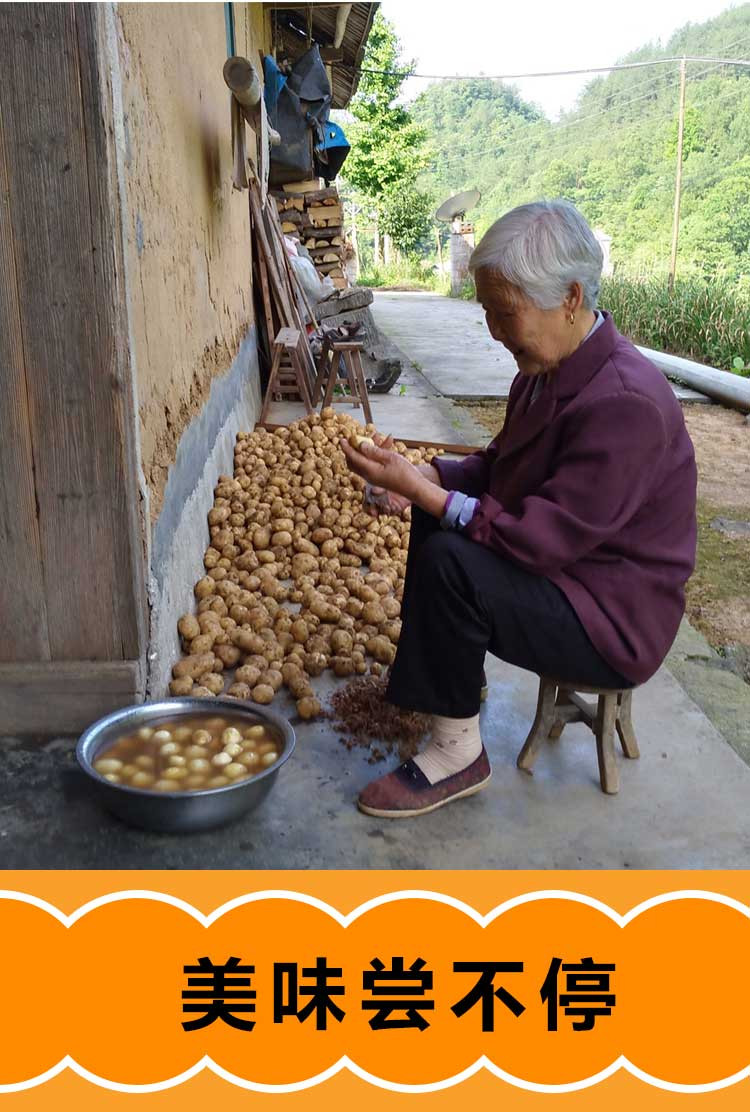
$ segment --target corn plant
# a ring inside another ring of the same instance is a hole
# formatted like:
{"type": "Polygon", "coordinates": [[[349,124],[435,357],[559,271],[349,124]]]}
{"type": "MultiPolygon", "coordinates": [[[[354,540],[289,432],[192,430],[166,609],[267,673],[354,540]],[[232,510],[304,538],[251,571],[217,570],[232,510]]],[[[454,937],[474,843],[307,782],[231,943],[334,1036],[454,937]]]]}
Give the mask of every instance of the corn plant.
{"type": "Polygon", "coordinates": [[[697,277],[678,279],[670,292],[665,279],[613,277],[602,280],[600,306],[610,311],[619,330],[644,346],[686,357],[711,366],[746,373],[750,358],[750,296],[729,279],[704,280],[697,277]],[[744,369],[738,370],[738,360],[744,369]]]}

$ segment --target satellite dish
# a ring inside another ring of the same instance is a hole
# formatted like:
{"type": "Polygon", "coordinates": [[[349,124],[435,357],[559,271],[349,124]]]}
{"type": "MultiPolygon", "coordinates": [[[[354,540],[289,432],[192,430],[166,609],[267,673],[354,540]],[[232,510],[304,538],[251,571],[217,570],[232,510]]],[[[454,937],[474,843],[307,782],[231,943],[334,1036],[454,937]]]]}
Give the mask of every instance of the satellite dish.
{"type": "Polygon", "coordinates": [[[449,222],[461,216],[476,205],[482,196],[479,190],[471,189],[460,193],[446,200],[437,210],[435,218],[440,221],[449,222]]]}

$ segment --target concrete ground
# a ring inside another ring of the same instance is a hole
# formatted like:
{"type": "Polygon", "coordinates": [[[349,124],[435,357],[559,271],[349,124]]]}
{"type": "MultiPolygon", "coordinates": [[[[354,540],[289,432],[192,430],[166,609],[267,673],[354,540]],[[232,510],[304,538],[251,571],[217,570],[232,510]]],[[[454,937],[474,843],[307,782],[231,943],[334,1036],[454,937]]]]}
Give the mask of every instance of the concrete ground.
{"type": "Polygon", "coordinates": [[[376,291],[371,311],[378,327],[422,372],[433,387],[442,395],[475,399],[507,397],[510,385],[517,372],[515,361],[509,351],[491,337],[485,325],[484,313],[479,303],[449,298],[434,294],[418,292],[376,291]]]}
{"type": "MultiPolygon", "coordinates": [[[[621,790],[617,797],[606,796],[599,790],[594,739],[584,726],[568,726],[561,740],[540,753],[533,777],[515,770],[515,759],[533,719],[536,701],[536,677],[491,658],[486,662],[491,694],[482,711],[482,731],[494,768],[493,780],[482,793],[416,820],[377,820],[358,814],[354,804],[361,787],[392,765],[369,765],[364,750],[347,751],[327,722],[295,723],[298,747],[260,808],[228,828],[193,836],[154,835],[129,829],[98,807],[74,761],[75,739],[61,738],[43,743],[0,736],[0,863],[3,868],[239,868],[745,868],[750,857],[750,689],[728,670],[702,637],[685,623],[666,665],[634,695],[633,718],[642,753],[640,761],[620,760],[621,790]]],[[[412,368],[400,382],[407,390],[373,399],[377,425],[400,436],[482,445],[488,438],[436,386],[427,374],[412,368]]],[[[301,406],[277,404],[269,420],[287,421],[302,413],[301,406]]],[[[323,700],[341,681],[328,677],[314,682],[323,700]]],[[[277,708],[293,717],[293,705],[280,701],[277,708]]],[[[441,333],[434,331],[433,344],[442,344],[441,333]]]]}
{"type": "MultiPolygon", "coordinates": [[[[666,668],[635,693],[634,722],[642,754],[640,761],[619,760],[622,787],[618,796],[606,796],[599,790],[594,738],[584,726],[567,726],[562,738],[540,754],[533,776],[517,771],[513,764],[535,714],[536,677],[488,657],[490,696],[482,711],[482,730],[493,766],[493,780],[483,792],[419,819],[394,821],[369,818],[355,810],[356,795],[371,778],[389,769],[389,764],[369,765],[364,750],[347,751],[325,721],[297,725],[297,747],[261,808],[229,827],[204,834],[181,836],[154,835],[129,829],[100,809],[75,765],[72,740],[56,740],[40,746],[9,739],[1,744],[0,860],[4,868],[240,868],[430,868],[439,869],[591,868],[743,868],[750,858],[750,771],[666,668]]],[[[315,681],[321,693],[330,692],[337,680],[315,681]]]]}
{"type": "MultiPolygon", "coordinates": [[[[482,307],[476,302],[449,298],[432,293],[376,290],[371,310],[379,330],[386,334],[405,357],[415,363],[435,390],[446,397],[476,400],[507,397],[510,385],[518,369],[509,351],[491,337],[486,327],[482,307]]],[[[682,400],[710,402],[706,397],[677,384],[673,391],[682,400]]]]}
{"type": "MultiPolygon", "coordinates": [[[[373,420],[379,431],[393,434],[395,438],[418,439],[450,444],[484,445],[488,438],[487,432],[473,420],[463,407],[457,405],[449,398],[442,395],[430,381],[425,372],[407,362],[398,381],[389,394],[371,394],[370,399],[373,420]]],[[[274,401],[269,408],[268,423],[286,424],[305,415],[302,402],[274,401]]],[[[363,424],[365,420],[362,408],[353,406],[347,401],[337,401],[335,407],[338,412],[351,414],[363,424]]]]}

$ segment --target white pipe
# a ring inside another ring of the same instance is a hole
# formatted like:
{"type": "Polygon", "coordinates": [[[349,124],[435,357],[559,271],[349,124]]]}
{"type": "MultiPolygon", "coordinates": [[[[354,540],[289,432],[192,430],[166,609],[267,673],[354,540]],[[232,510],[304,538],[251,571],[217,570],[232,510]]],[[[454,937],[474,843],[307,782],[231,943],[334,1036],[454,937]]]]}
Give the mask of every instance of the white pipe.
{"type": "Polygon", "coordinates": [[[240,56],[234,56],[227,59],[223,68],[224,80],[243,109],[250,111],[257,109],[261,96],[261,84],[255,69],[247,59],[240,56]]]}
{"type": "Polygon", "coordinates": [[[684,358],[639,346],[638,350],[656,365],[665,376],[678,378],[688,386],[707,395],[745,412],[750,412],[750,380],[716,368],[706,366],[684,358]]]}

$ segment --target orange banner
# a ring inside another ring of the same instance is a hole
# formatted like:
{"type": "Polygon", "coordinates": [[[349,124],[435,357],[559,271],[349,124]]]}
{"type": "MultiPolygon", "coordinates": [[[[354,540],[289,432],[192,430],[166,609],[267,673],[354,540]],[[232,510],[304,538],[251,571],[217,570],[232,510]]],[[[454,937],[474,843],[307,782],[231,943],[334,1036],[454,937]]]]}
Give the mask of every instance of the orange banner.
{"type": "Polygon", "coordinates": [[[736,1097],[747,1103],[750,1058],[745,1019],[750,979],[750,897],[746,874],[362,873],[218,873],[4,874],[0,901],[4,962],[0,1041],[0,1092],[11,1107],[44,1107],[54,1093],[89,1087],[102,1100],[157,1102],[165,1109],[178,1092],[183,1110],[213,1085],[228,1093],[278,1101],[305,1098],[307,1108],[352,1085],[383,1102],[465,1100],[478,1087],[497,1099],[576,1101],[584,1109],[593,1095],[638,1090],[640,1102],[686,1100],[723,1108],[736,1097]]]}

